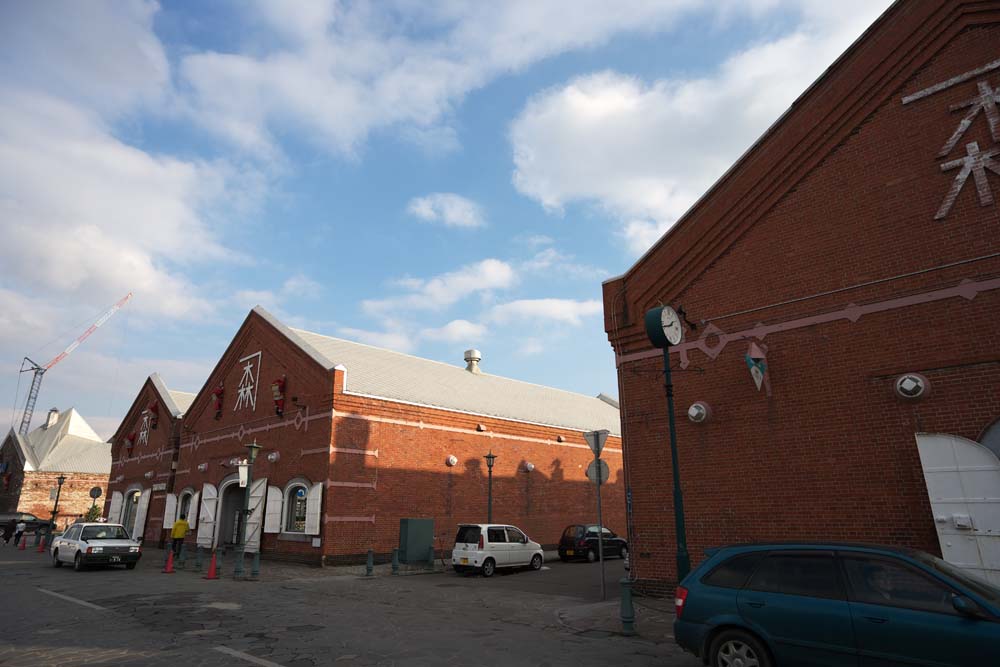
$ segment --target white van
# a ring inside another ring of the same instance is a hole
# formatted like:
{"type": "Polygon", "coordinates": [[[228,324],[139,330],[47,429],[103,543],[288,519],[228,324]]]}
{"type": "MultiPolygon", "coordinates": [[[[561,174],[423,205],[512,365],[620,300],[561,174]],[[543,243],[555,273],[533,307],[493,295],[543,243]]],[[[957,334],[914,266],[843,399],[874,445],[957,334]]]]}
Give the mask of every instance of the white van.
{"type": "Polygon", "coordinates": [[[460,524],[452,553],[452,567],[457,572],[480,571],[484,577],[491,577],[497,568],[512,568],[529,567],[534,570],[540,570],[543,564],[544,556],[541,545],[530,540],[524,532],[513,526],[498,524],[460,524]]]}

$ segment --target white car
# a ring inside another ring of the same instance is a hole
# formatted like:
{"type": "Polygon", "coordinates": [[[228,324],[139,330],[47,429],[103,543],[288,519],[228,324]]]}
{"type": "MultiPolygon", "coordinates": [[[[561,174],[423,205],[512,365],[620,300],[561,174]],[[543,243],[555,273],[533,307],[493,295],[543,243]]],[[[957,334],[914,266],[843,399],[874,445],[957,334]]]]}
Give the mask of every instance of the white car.
{"type": "Polygon", "coordinates": [[[139,543],[131,539],[124,527],[120,524],[100,523],[76,523],[69,527],[62,535],[54,537],[50,546],[50,553],[54,567],[60,567],[65,563],[72,563],[75,570],[80,571],[91,565],[123,565],[128,569],[134,569],[141,556],[141,548],[139,543]]]}
{"type": "Polygon", "coordinates": [[[541,545],[530,540],[524,532],[513,526],[498,524],[460,524],[452,553],[452,567],[457,572],[480,571],[484,577],[491,577],[498,568],[512,568],[529,567],[534,570],[541,569],[544,559],[544,555],[541,545]]]}

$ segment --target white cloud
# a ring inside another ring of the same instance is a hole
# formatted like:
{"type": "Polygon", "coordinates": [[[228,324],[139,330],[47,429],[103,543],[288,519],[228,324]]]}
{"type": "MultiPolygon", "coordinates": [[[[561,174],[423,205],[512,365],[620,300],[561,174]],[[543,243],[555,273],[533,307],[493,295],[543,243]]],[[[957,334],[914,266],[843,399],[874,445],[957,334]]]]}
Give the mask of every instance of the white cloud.
{"type": "Polygon", "coordinates": [[[491,307],[487,317],[489,321],[505,324],[521,321],[542,322],[553,322],[575,326],[582,326],[584,318],[600,315],[603,311],[602,301],[594,300],[579,301],[570,299],[543,298],[518,300],[491,307]]]}
{"type": "Polygon", "coordinates": [[[301,273],[296,273],[285,280],[278,290],[262,290],[246,289],[237,291],[233,299],[235,303],[241,307],[251,308],[256,305],[260,305],[279,316],[283,320],[287,320],[289,316],[281,310],[282,305],[289,300],[306,300],[318,298],[322,292],[322,285],[301,273]]]}
{"type": "Polygon", "coordinates": [[[339,335],[370,345],[401,352],[410,352],[416,347],[416,341],[410,336],[405,333],[397,331],[373,331],[347,327],[338,328],[339,335]]]}
{"type": "Polygon", "coordinates": [[[406,284],[412,287],[413,292],[407,295],[375,300],[366,300],[362,302],[362,309],[368,314],[377,315],[396,310],[440,310],[476,293],[484,293],[492,290],[510,288],[517,280],[517,276],[510,264],[493,258],[467,265],[454,272],[447,273],[425,280],[407,279],[406,284]]]}
{"type": "Polygon", "coordinates": [[[538,252],[530,259],[520,264],[520,269],[525,272],[539,274],[543,274],[547,277],[561,276],[578,280],[599,281],[609,275],[606,270],[591,266],[574,262],[573,256],[562,252],[555,248],[549,247],[538,252]]]}
{"type": "Polygon", "coordinates": [[[487,330],[485,326],[462,319],[456,319],[439,328],[426,328],[421,331],[421,338],[425,340],[473,345],[477,343],[486,334],[487,330]]]}
{"type": "Polygon", "coordinates": [[[370,4],[315,2],[307,10],[270,0],[259,3],[251,21],[248,53],[200,52],[183,57],[179,70],[188,113],[207,128],[249,150],[266,155],[276,152],[276,136],[295,132],[339,154],[356,155],[371,132],[391,128],[425,148],[451,149],[456,139],[448,124],[456,107],[468,93],[499,77],[522,69],[537,61],[569,51],[595,47],[624,32],[651,32],[669,27],[683,13],[708,6],[703,0],[625,0],[615,3],[587,0],[574,2],[570,11],[564,3],[521,0],[497,3],[414,4],[407,0],[370,4]]]}
{"type": "Polygon", "coordinates": [[[451,193],[433,193],[428,195],[411,199],[407,207],[408,213],[426,222],[438,222],[450,227],[470,228],[483,227],[486,223],[481,207],[473,201],[459,195],[451,193]]]}
{"type": "MultiPolygon", "coordinates": [[[[518,190],[557,214],[569,203],[593,203],[619,222],[622,235],[633,254],[640,254],[687,210],[733,162],[850,43],[888,5],[888,1],[853,0],[848,6],[808,1],[781,3],[801,10],[802,22],[794,31],[772,42],[758,44],[730,57],[710,76],[693,79],[666,79],[650,82],[609,70],[583,76],[532,97],[510,127],[515,166],[513,181],[518,190]]],[[[751,8],[761,12],[777,2],[751,8]]]]}

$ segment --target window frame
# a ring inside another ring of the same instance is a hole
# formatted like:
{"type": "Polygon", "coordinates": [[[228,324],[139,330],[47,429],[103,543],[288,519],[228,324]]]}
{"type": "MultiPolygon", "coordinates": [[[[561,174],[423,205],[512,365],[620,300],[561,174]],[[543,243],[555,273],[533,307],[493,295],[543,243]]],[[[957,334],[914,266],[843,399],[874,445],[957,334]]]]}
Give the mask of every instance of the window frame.
{"type": "Polygon", "coordinates": [[[702,585],[729,590],[743,590],[749,582],[762,562],[767,558],[770,552],[765,550],[754,550],[750,551],[744,551],[730,556],[712,568],[698,580],[702,585]],[[756,561],[751,568],[740,586],[724,586],[717,583],[711,583],[709,580],[712,576],[735,560],[749,558],[755,557],[756,561]]]}
{"type": "Polygon", "coordinates": [[[524,532],[517,528],[513,526],[507,526],[505,529],[508,543],[526,545],[528,542],[528,537],[524,532]],[[515,542],[511,541],[511,531],[519,535],[522,538],[515,542]]]}
{"type": "Polygon", "coordinates": [[[753,572],[747,579],[741,590],[759,593],[785,595],[815,599],[848,602],[847,586],[844,578],[845,574],[840,566],[836,552],[829,550],[793,550],[776,550],[768,551],[764,558],[760,560],[753,572]],[[833,571],[839,590],[839,597],[834,597],[783,591],[763,590],[752,588],[751,583],[770,558],[783,558],[797,557],[829,558],[833,567],[833,571]]]}
{"type": "Polygon", "coordinates": [[[859,560],[886,563],[892,566],[896,566],[912,574],[948,591],[951,596],[960,595],[967,597],[953,586],[916,566],[903,560],[886,555],[861,552],[839,552],[838,556],[843,580],[846,586],[849,602],[889,608],[904,609],[908,611],[956,616],[962,616],[959,612],[950,606],[943,609],[928,609],[891,601],[870,601],[858,598],[847,569],[847,560],[859,560]]]}
{"type": "Polygon", "coordinates": [[[486,541],[489,544],[505,544],[509,543],[506,536],[506,526],[492,526],[487,528],[486,541]],[[503,537],[503,540],[494,540],[492,537],[492,533],[498,530],[503,537]]]}
{"type": "Polygon", "coordinates": [[[305,535],[305,523],[306,517],[303,517],[303,530],[294,530],[289,528],[294,499],[290,496],[296,488],[302,488],[305,492],[303,499],[306,504],[306,515],[308,514],[308,497],[312,484],[307,480],[303,478],[296,478],[286,483],[282,496],[282,506],[280,530],[279,534],[296,535],[305,535]]]}

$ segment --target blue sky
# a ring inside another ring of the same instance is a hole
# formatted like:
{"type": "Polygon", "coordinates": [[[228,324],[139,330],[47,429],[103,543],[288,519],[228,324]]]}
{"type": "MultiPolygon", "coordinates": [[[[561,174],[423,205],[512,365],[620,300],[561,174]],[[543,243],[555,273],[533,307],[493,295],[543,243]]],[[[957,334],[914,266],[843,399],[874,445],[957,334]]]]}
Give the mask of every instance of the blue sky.
{"type": "Polygon", "coordinates": [[[158,371],[172,388],[196,392],[250,308],[259,302],[288,324],[457,364],[468,346],[482,349],[484,371],[589,394],[617,393],[612,354],[602,327],[600,282],[625,271],[889,4],[884,0],[788,0],[505,2],[149,2],[123,1],[4,3],[0,9],[0,322],[0,396],[8,397],[0,426],[20,414],[28,377],[16,374],[21,358],[51,359],[109,305],[131,290],[134,301],[45,378],[38,409],[77,407],[102,435],[110,436],[147,374],[158,371]]]}

